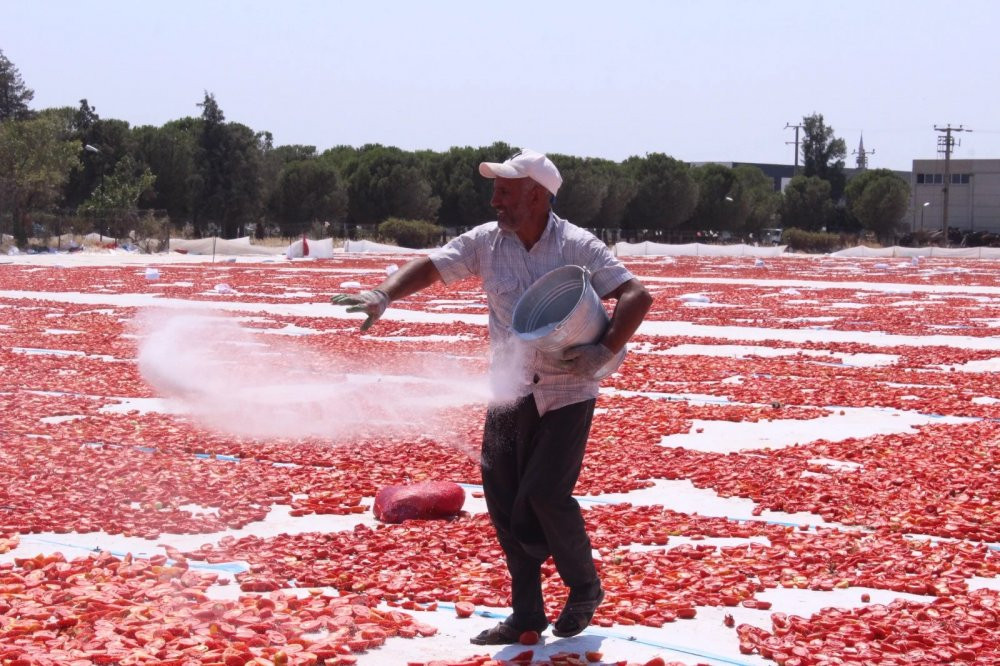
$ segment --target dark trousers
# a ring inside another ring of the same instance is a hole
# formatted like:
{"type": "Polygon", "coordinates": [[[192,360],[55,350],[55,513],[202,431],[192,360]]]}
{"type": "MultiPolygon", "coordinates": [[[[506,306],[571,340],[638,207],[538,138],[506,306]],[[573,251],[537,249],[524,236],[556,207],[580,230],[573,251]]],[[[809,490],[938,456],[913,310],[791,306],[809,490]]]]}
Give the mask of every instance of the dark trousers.
{"type": "Polygon", "coordinates": [[[598,580],[592,557],[591,546],[578,503],[571,495],[580,472],[596,400],[591,399],[556,409],[539,417],[533,395],[501,407],[490,407],[486,416],[481,465],[485,500],[512,578],[512,625],[525,629],[541,629],[547,625],[542,595],[540,567],[550,554],[563,581],[570,588],[593,586],[598,580]]]}

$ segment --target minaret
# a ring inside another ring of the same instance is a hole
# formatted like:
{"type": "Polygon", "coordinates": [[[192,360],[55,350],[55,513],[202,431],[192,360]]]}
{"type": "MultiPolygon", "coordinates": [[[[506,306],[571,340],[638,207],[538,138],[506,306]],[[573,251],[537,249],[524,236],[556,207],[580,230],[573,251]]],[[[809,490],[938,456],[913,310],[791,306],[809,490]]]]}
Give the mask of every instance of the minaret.
{"type": "Polygon", "coordinates": [[[867,151],[865,150],[863,142],[863,132],[860,139],[858,149],[853,153],[857,155],[856,162],[857,170],[865,170],[868,166],[868,154],[874,154],[875,150],[867,151]]]}

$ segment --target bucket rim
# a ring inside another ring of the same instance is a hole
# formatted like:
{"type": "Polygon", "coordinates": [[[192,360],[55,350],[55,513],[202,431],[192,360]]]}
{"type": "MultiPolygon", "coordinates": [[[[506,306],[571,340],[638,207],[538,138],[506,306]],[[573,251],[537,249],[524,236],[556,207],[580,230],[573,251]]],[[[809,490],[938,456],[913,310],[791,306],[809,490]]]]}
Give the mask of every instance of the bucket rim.
{"type": "Polygon", "coordinates": [[[590,271],[585,267],[574,264],[566,264],[546,272],[529,286],[517,300],[512,311],[511,324],[511,330],[519,339],[530,342],[546,337],[554,332],[562,330],[570,316],[586,297],[589,283],[590,271]],[[521,331],[514,326],[517,314],[526,296],[532,293],[534,288],[545,279],[559,272],[574,272],[574,278],[579,280],[583,287],[568,314],[553,326],[547,326],[528,331],[521,331]]]}

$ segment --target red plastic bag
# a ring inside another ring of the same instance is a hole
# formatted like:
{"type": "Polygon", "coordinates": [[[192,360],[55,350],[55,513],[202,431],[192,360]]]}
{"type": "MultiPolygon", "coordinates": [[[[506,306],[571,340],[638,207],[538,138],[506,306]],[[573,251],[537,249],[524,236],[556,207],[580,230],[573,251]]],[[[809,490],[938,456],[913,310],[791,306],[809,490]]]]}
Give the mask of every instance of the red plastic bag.
{"type": "Polygon", "coordinates": [[[435,481],[406,485],[388,486],[379,490],[376,495],[373,510],[376,518],[386,523],[397,523],[410,519],[434,519],[452,517],[460,512],[465,500],[464,490],[456,483],[435,481]]]}

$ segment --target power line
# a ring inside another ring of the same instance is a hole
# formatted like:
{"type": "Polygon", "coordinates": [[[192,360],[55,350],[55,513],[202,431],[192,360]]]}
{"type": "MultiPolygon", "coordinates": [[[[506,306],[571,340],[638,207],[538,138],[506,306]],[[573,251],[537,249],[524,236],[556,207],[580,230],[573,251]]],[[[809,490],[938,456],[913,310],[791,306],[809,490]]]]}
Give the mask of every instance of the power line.
{"type": "Polygon", "coordinates": [[[947,126],[942,128],[935,125],[934,130],[943,134],[943,136],[939,136],[937,142],[939,153],[943,152],[945,156],[945,163],[943,181],[943,219],[942,223],[944,236],[943,241],[943,246],[948,247],[949,240],[948,235],[949,190],[951,177],[950,174],[950,161],[952,149],[955,144],[955,140],[951,133],[956,132],[972,132],[973,130],[965,128],[961,125],[954,129],[949,123],[947,126]]]}

